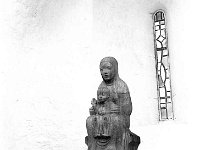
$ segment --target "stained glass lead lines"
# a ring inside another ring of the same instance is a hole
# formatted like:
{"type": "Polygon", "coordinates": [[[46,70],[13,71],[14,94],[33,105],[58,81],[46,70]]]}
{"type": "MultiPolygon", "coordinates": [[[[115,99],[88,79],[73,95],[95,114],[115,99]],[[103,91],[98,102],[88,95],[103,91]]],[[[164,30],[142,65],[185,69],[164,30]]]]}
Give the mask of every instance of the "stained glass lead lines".
{"type": "Polygon", "coordinates": [[[169,52],[167,43],[167,39],[166,20],[164,11],[158,10],[160,11],[155,12],[153,16],[154,22],[154,32],[155,52],[156,68],[157,86],[158,100],[159,106],[158,111],[159,109],[159,120],[163,120],[172,119],[174,118],[173,108],[172,97],[171,87],[170,74],[170,67],[168,59],[169,59],[169,52]]]}

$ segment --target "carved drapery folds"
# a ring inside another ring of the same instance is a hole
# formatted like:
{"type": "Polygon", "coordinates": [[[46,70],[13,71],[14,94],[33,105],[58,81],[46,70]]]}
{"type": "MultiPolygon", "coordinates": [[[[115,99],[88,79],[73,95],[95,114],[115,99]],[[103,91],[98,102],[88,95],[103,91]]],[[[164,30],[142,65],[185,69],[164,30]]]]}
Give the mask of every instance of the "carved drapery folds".
{"type": "Polygon", "coordinates": [[[118,63],[115,58],[111,57],[106,57],[101,60],[100,65],[100,70],[103,80],[99,86],[97,93],[97,99],[92,98],[92,106],[89,110],[91,115],[87,119],[86,124],[88,136],[86,136],[85,141],[88,146],[88,150],[137,150],[138,146],[140,143],[140,137],[130,131],[129,126],[130,128],[130,117],[132,110],[132,106],[131,99],[128,87],[126,83],[119,77],[118,72],[118,63]]]}

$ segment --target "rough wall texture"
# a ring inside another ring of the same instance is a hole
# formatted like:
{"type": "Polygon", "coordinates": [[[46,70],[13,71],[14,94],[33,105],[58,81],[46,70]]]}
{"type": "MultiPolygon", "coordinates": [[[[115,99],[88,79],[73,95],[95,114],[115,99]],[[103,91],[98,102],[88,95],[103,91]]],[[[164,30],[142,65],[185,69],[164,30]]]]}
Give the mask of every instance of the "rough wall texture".
{"type": "MultiPolygon", "coordinates": [[[[3,25],[0,31],[2,53],[0,57],[1,111],[2,128],[1,149],[8,150],[80,150],[87,149],[83,139],[86,135],[85,121],[89,113],[88,109],[90,105],[91,98],[96,97],[96,91],[101,79],[98,67],[101,59],[106,56],[113,56],[119,61],[119,73],[129,86],[133,104],[133,112],[131,116],[131,129],[141,136],[142,141],[140,149],[159,149],[164,143],[159,137],[167,138],[172,136],[168,134],[165,124],[158,125],[158,121],[155,68],[153,43],[152,14],[156,9],[161,8],[168,12],[169,44],[170,53],[172,78],[175,104],[175,115],[178,121],[185,121],[184,115],[187,93],[182,93],[188,89],[184,83],[186,77],[180,78],[182,74],[185,55],[179,51],[187,50],[182,45],[183,38],[182,27],[179,28],[175,25],[181,25],[182,14],[186,5],[182,2],[166,0],[164,1],[142,0],[128,0],[124,1],[118,0],[89,0],[85,1],[77,0],[58,1],[48,0],[37,1],[29,0],[1,2],[1,24],[3,25]],[[163,129],[165,136],[161,134],[163,129]],[[176,19],[176,24],[172,23],[176,19]]],[[[182,132],[176,125],[172,130],[177,129],[176,139],[180,138],[177,134],[182,132]]],[[[179,139],[177,146],[181,143],[183,139],[179,139]]],[[[185,131],[185,127],[181,128],[185,131]]]]}

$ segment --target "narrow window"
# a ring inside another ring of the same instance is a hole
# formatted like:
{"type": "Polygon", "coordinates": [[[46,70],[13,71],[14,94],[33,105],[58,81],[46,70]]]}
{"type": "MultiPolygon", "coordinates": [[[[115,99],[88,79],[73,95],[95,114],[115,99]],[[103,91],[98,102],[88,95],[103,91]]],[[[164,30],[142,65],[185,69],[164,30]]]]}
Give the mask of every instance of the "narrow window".
{"type": "Polygon", "coordinates": [[[159,120],[175,119],[174,118],[173,108],[172,97],[171,85],[170,74],[169,53],[168,44],[167,30],[166,23],[166,17],[164,11],[160,10],[159,10],[154,13],[153,18],[154,23],[153,26],[154,38],[155,54],[156,68],[157,88],[158,100],[159,120]]]}

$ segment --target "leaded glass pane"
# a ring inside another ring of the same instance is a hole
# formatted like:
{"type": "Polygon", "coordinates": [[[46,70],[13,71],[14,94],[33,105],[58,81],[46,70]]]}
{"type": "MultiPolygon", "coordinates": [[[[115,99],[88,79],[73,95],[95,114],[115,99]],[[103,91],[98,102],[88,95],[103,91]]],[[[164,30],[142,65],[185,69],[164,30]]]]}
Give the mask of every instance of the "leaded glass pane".
{"type": "Polygon", "coordinates": [[[159,118],[160,120],[173,119],[173,108],[171,88],[169,62],[168,60],[169,56],[168,44],[167,37],[166,20],[165,15],[163,11],[159,11],[155,12],[153,17],[154,19],[154,39],[155,45],[156,65],[157,85],[159,105],[159,118]]]}

